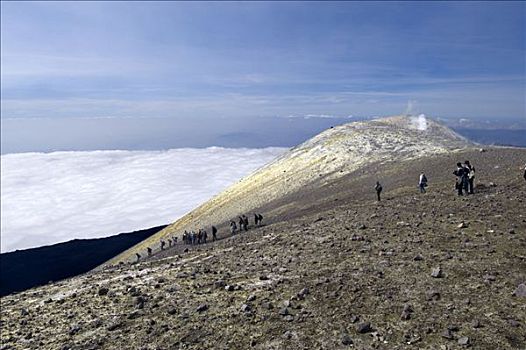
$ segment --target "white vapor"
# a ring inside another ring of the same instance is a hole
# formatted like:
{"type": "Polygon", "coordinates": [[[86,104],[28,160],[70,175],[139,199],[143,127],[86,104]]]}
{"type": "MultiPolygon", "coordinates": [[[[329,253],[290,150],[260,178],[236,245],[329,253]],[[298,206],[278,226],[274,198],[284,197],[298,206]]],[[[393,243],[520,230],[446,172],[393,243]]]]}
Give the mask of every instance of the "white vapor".
{"type": "Polygon", "coordinates": [[[412,127],[417,129],[418,130],[424,131],[427,130],[427,120],[425,115],[423,114],[421,114],[417,117],[411,117],[411,121],[412,127]]]}
{"type": "Polygon", "coordinates": [[[245,149],[229,149],[212,147],[204,149],[174,149],[166,151],[103,151],[6,154],[1,156],[1,251],[4,252],[56,243],[76,238],[90,238],[101,237],[170,223],[240,179],[285,152],[285,148],[245,149]]]}

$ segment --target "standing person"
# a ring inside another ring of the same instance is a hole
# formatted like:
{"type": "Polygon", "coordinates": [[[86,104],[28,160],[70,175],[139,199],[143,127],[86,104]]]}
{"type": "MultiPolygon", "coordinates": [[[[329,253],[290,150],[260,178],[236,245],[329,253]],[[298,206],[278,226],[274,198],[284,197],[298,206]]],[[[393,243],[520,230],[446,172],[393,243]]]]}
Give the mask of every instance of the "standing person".
{"type": "Polygon", "coordinates": [[[248,231],[249,221],[248,222],[248,217],[245,217],[247,216],[243,214],[242,216],[244,228],[245,231],[248,231]]]}
{"type": "Polygon", "coordinates": [[[259,225],[263,224],[262,223],[263,217],[261,214],[257,214],[258,216],[259,225]]]}
{"type": "Polygon", "coordinates": [[[254,218],[255,226],[258,226],[259,222],[259,217],[255,212],[254,214],[254,218]]]}
{"type": "Polygon", "coordinates": [[[212,230],[213,242],[217,240],[217,235],[216,237],[217,232],[217,228],[214,226],[212,226],[212,230]]]}
{"type": "Polygon", "coordinates": [[[231,220],[230,224],[231,234],[234,235],[237,229],[236,224],[237,223],[233,220],[231,220]]]}
{"type": "Polygon", "coordinates": [[[420,175],[419,179],[419,183],[420,193],[426,193],[425,187],[427,187],[427,179],[424,173],[422,172],[420,175]]]}
{"type": "Polygon", "coordinates": [[[207,239],[208,235],[206,230],[204,229],[203,228],[202,235],[202,241],[205,245],[207,243],[207,239]]]}
{"type": "Polygon", "coordinates": [[[147,253],[149,257],[152,256],[152,249],[149,247],[147,247],[147,253]]]}
{"type": "Polygon", "coordinates": [[[467,183],[468,187],[467,187],[469,195],[470,194],[474,194],[474,185],[475,171],[475,167],[471,165],[469,161],[467,159],[464,164],[464,166],[467,178],[467,183]]]}
{"type": "Polygon", "coordinates": [[[243,231],[244,227],[244,220],[240,215],[239,218],[239,230],[240,232],[243,231]]]}
{"type": "Polygon", "coordinates": [[[141,255],[138,253],[136,253],[136,259],[137,263],[141,258],[141,255]]]}
{"type": "Polygon", "coordinates": [[[457,168],[453,173],[457,178],[455,186],[458,192],[456,193],[460,196],[464,195],[463,194],[463,189],[467,188],[468,187],[464,185],[467,183],[466,169],[464,168],[460,162],[457,163],[457,168]]]}
{"type": "Polygon", "coordinates": [[[375,185],[375,189],[377,194],[377,201],[380,201],[381,199],[380,194],[382,190],[382,187],[378,180],[375,185]]]}

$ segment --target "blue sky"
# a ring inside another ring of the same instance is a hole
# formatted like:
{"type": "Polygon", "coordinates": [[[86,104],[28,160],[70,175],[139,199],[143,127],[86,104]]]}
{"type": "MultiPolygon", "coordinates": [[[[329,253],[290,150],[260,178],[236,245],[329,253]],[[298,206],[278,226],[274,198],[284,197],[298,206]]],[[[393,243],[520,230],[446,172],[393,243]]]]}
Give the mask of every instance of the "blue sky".
{"type": "MultiPolygon", "coordinates": [[[[3,136],[11,137],[20,131],[20,119],[64,120],[64,125],[75,125],[64,133],[74,132],[84,124],[72,120],[115,118],[122,119],[122,128],[131,128],[128,118],[147,118],[155,125],[158,118],[168,119],[174,126],[197,122],[203,129],[215,129],[227,120],[237,125],[250,125],[254,119],[315,115],[340,117],[390,115],[403,112],[410,100],[418,111],[432,116],[482,118],[525,118],[526,44],[526,4],[521,2],[171,2],[1,2],[1,79],[3,136]]],[[[57,132],[52,125],[38,126],[51,136],[57,132]]],[[[119,125],[112,123],[117,133],[119,125]]]]}

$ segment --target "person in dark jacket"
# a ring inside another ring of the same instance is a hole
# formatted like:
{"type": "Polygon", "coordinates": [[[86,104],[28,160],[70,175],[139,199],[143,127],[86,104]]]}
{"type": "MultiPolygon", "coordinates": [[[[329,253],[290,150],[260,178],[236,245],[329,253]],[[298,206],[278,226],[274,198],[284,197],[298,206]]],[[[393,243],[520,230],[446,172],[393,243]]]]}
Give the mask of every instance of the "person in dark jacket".
{"type": "Polygon", "coordinates": [[[217,228],[214,226],[212,226],[212,237],[213,235],[212,240],[213,242],[217,240],[217,228]]]}
{"type": "Polygon", "coordinates": [[[425,187],[427,187],[427,178],[423,172],[420,175],[419,179],[419,183],[420,193],[424,193],[426,192],[425,187]]]}
{"type": "Polygon", "coordinates": [[[375,185],[375,189],[377,194],[377,200],[380,201],[381,199],[380,195],[382,190],[382,187],[378,180],[375,185]]]}
{"type": "Polygon", "coordinates": [[[462,196],[463,195],[463,191],[464,189],[467,194],[467,186],[468,188],[467,181],[467,175],[466,170],[462,165],[459,161],[457,164],[457,168],[453,173],[457,178],[455,188],[456,186],[458,196],[462,196]]]}

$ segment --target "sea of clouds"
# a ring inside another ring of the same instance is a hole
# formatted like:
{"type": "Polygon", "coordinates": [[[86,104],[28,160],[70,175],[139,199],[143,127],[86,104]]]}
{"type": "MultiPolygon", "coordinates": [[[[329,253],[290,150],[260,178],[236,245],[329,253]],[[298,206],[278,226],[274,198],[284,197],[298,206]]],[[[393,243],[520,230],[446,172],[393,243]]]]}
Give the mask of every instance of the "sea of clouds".
{"type": "Polygon", "coordinates": [[[61,242],[76,238],[96,238],[171,223],[224,189],[282,154],[286,148],[236,149],[213,147],[201,149],[186,148],[161,151],[98,151],[6,154],[1,156],[1,251],[5,252],[61,242]]]}

